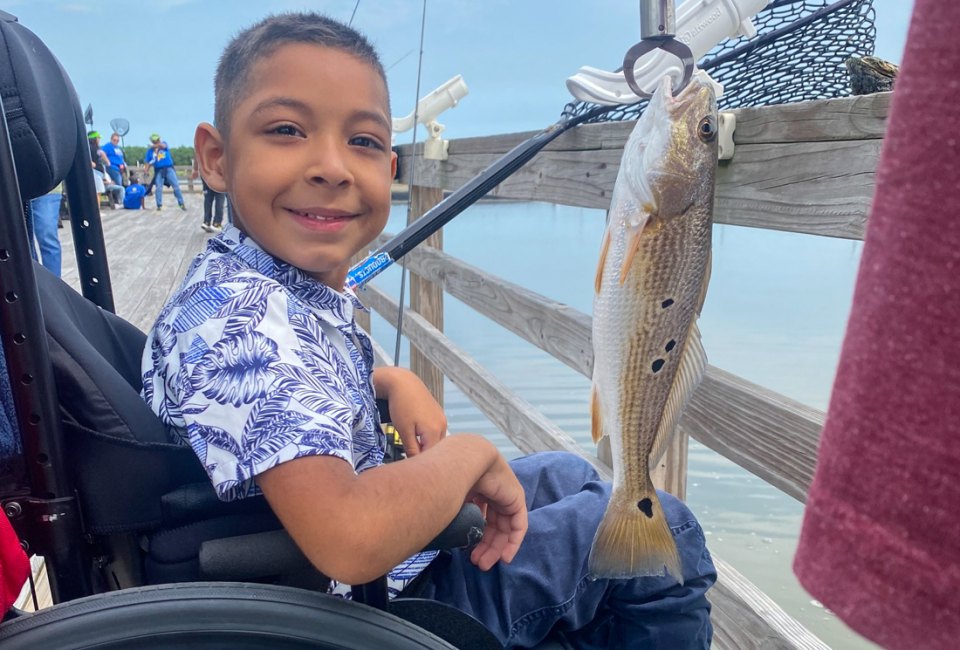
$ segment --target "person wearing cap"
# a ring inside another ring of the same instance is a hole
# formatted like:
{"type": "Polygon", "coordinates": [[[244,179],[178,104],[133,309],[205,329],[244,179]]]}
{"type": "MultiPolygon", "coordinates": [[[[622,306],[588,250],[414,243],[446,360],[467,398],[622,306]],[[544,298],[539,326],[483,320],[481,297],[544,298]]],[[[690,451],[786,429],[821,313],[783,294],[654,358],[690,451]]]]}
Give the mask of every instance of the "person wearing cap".
{"type": "Polygon", "coordinates": [[[164,183],[169,184],[172,188],[180,208],[186,210],[179,184],[173,165],[173,160],[167,143],[161,139],[159,134],[153,133],[150,137],[151,146],[147,149],[145,162],[148,167],[152,165],[155,172],[155,188],[156,210],[162,210],[162,196],[164,183]]]}
{"type": "Polygon", "coordinates": [[[110,164],[107,154],[101,149],[99,143],[100,135],[98,131],[90,130],[87,134],[92,166],[94,170],[98,171],[102,174],[106,174],[106,170],[110,164]]]}

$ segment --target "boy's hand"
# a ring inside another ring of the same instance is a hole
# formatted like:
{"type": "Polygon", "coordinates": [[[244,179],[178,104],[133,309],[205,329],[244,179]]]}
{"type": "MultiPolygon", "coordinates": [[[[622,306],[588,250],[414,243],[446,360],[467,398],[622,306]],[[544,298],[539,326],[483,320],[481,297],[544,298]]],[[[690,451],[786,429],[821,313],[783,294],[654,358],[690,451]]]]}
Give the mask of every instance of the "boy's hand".
{"type": "Polygon", "coordinates": [[[498,560],[509,564],[518,552],[528,526],[524,490],[502,455],[492,469],[483,475],[474,487],[469,496],[470,500],[479,505],[484,512],[487,522],[482,539],[471,552],[471,561],[483,571],[488,571],[498,560]]]}
{"type": "Polygon", "coordinates": [[[391,421],[401,438],[407,457],[414,456],[431,447],[441,440],[447,433],[447,422],[443,410],[420,379],[409,370],[395,367],[382,367],[374,370],[373,379],[377,397],[388,399],[391,421]]]}

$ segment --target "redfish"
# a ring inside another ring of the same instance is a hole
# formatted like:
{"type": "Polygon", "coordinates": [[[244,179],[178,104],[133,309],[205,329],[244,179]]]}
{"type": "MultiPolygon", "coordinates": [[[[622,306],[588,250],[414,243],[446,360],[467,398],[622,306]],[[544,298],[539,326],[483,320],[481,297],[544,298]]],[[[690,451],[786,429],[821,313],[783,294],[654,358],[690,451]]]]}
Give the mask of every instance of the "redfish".
{"type": "Polygon", "coordinates": [[[682,569],[676,545],[650,477],[650,470],[664,453],[683,410],[704,375],[706,359],[697,324],[709,278],[713,201],[718,152],[718,113],[712,81],[700,72],[674,98],[668,77],[661,82],[626,143],[612,199],[597,272],[592,327],[594,354],[591,403],[593,441],[610,437],[614,474],[612,495],[593,542],[588,568],[596,577],[617,578],[663,574],[664,569],[682,583],[682,569]]]}

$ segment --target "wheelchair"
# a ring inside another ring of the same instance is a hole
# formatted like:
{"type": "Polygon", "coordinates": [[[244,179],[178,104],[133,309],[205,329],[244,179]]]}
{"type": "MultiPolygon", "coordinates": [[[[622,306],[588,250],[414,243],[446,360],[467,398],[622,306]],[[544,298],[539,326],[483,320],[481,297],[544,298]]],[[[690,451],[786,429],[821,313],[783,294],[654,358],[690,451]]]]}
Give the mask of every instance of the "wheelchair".
{"type": "MultiPolygon", "coordinates": [[[[19,453],[0,459],[0,501],[28,554],[44,556],[55,606],[35,613],[12,611],[0,627],[2,648],[190,648],[500,648],[492,634],[468,615],[434,601],[400,597],[387,601],[386,578],[354,587],[352,601],[325,594],[328,579],[315,570],[291,540],[262,497],[220,503],[193,450],[170,442],[167,430],[139,397],[141,356],[146,335],[114,313],[110,279],[79,100],[62,67],[45,45],[11,15],[0,11],[0,82],[3,110],[0,132],[0,273],[3,299],[0,329],[18,419],[19,453]],[[22,199],[43,194],[61,182],[65,182],[83,295],[30,260],[22,199]]],[[[450,549],[475,543],[484,525],[478,509],[469,505],[429,548],[450,549]]],[[[538,646],[544,649],[568,647],[558,638],[538,646]]]]}

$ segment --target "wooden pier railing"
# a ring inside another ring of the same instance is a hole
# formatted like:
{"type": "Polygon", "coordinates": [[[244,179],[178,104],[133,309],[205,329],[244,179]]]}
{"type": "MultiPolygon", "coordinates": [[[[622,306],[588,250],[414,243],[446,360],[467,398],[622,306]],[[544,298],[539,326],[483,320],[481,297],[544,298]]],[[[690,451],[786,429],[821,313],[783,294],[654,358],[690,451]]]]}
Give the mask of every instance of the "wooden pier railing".
{"type": "MultiPolygon", "coordinates": [[[[715,222],[850,239],[862,239],[889,105],[888,93],[858,97],[737,110],[734,159],[719,163],[715,222]]],[[[412,308],[405,311],[403,329],[413,348],[414,367],[442,399],[442,375],[452,381],[524,452],[560,448],[582,454],[609,477],[609,464],[580,445],[442,334],[442,292],[446,292],[588,377],[592,368],[591,317],[445,254],[436,240],[409,253],[406,266],[414,275],[412,308]]],[[[658,484],[681,496],[685,495],[688,435],[803,503],[813,475],[823,413],[712,366],[681,421],[681,431],[661,467],[658,484]]],[[[633,123],[585,125],[561,136],[522,169],[490,193],[495,197],[607,209],[625,142],[633,123]]],[[[711,593],[716,648],[823,648],[827,647],[722,559],[715,557],[720,579],[711,593]]],[[[415,177],[414,214],[420,214],[440,200],[442,190],[455,189],[532,133],[450,140],[448,161],[424,161],[421,149],[400,148],[401,183],[415,177]]],[[[395,325],[398,306],[394,298],[371,286],[361,296],[370,307],[395,325]]]]}

